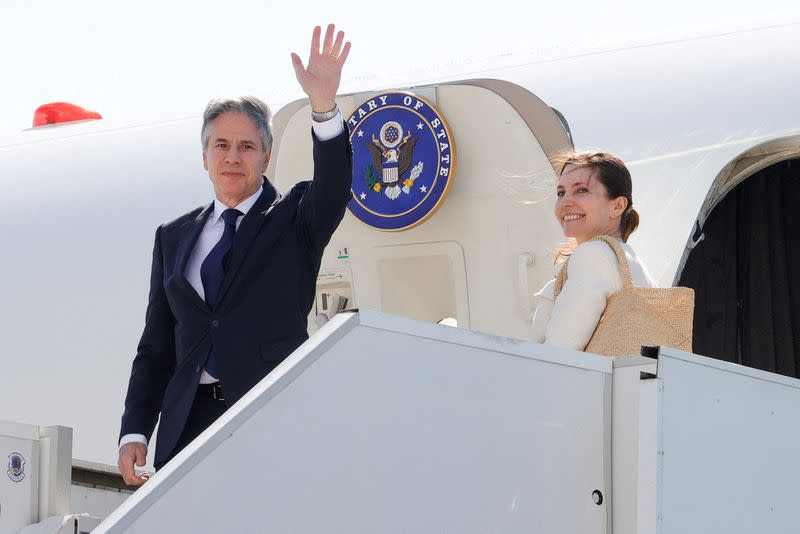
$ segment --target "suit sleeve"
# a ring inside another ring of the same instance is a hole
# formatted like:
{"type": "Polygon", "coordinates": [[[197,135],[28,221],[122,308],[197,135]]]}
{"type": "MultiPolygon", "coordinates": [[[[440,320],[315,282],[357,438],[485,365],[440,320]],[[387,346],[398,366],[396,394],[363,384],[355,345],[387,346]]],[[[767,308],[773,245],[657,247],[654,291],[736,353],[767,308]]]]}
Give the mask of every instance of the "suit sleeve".
{"type": "Polygon", "coordinates": [[[122,419],[120,436],[131,434],[142,434],[149,440],[155,427],[166,387],[174,372],[175,367],[174,319],[165,292],[163,282],[164,276],[163,257],[161,243],[161,226],[156,232],[151,273],[149,297],[145,320],[145,325],[132,366],[122,419]]]}
{"type": "Polygon", "coordinates": [[[590,340],[605,309],[608,298],[621,287],[621,278],[618,270],[616,257],[610,247],[603,242],[591,241],[578,246],[569,259],[568,276],[560,294],[555,298],[546,331],[544,344],[583,351],[590,340]]]}
{"type": "Polygon", "coordinates": [[[343,217],[348,203],[351,197],[352,165],[352,150],[349,138],[349,133],[345,125],[344,130],[334,138],[324,141],[319,140],[312,130],[313,144],[314,172],[313,180],[305,192],[299,206],[299,218],[306,241],[311,248],[317,250],[324,248],[343,217]]]}

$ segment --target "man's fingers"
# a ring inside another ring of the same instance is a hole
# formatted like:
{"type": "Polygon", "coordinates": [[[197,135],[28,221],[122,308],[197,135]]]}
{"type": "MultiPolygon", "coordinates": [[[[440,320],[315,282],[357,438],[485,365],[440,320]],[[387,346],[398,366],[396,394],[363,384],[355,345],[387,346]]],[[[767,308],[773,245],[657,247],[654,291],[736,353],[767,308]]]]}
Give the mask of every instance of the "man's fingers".
{"type": "Polygon", "coordinates": [[[303,63],[301,59],[298,54],[292,52],[291,55],[292,62],[294,67],[297,69],[298,67],[302,69],[303,67],[303,63]]]}
{"type": "Polygon", "coordinates": [[[321,27],[317,25],[312,32],[312,36],[310,54],[309,58],[313,58],[316,55],[320,55],[320,43],[321,27]]]}
{"type": "Polygon", "coordinates": [[[135,470],[135,465],[142,466],[146,463],[147,447],[142,443],[127,443],[121,447],[119,452],[118,467],[125,483],[129,485],[141,485],[146,481],[137,476],[135,470]]]}
{"type": "Polygon", "coordinates": [[[333,56],[339,56],[344,38],[344,31],[339,31],[330,53],[333,56]]]}
{"type": "Polygon", "coordinates": [[[135,466],[141,467],[145,465],[146,461],[146,450],[142,447],[137,447],[135,450],[136,457],[135,466]]]}
{"type": "Polygon", "coordinates": [[[294,68],[298,80],[305,69],[301,59],[296,53],[292,52],[291,54],[292,64],[294,68]]]}
{"type": "Polygon", "coordinates": [[[138,478],[135,473],[133,459],[127,455],[121,454],[119,459],[118,466],[123,477],[124,482],[128,485],[141,485],[144,481],[138,478]]]}
{"type": "Polygon", "coordinates": [[[334,24],[329,24],[326,29],[325,37],[323,46],[322,55],[330,55],[332,47],[333,41],[333,36],[335,27],[334,24]]]}
{"type": "Polygon", "coordinates": [[[131,463],[127,461],[127,457],[120,455],[118,462],[118,467],[123,478],[126,483],[129,483],[130,475],[134,473],[133,466],[131,463]]]}
{"type": "Polygon", "coordinates": [[[349,41],[345,43],[344,48],[342,52],[339,57],[339,62],[340,64],[344,64],[349,54],[351,46],[351,44],[349,41]]]}

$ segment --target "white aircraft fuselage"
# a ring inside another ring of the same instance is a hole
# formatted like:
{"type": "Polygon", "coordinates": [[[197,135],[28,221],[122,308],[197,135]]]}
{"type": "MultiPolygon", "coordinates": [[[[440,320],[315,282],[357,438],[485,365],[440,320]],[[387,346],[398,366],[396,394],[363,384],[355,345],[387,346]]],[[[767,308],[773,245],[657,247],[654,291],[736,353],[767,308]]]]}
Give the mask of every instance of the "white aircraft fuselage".
{"type": "MultiPolygon", "coordinates": [[[[369,97],[389,90],[409,90],[433,100],[449,121],[459,153],[454,185],[442,207],[427,221],[407,232],[385,233],[364,226],[348,213],[326,252],[322,270],[349,276],[350,305],[436,321],[439,310],[424,310],[424,299],[406,310],[398,298],[427,286],[410,275],[406,286],[389,288],[380,277],[409,273],[402,262],[430,258],[430,266],[451,274],[453,286],[436,298],[461,327],[525,339],[532,303],[530,295],[552,276],[552,252],[563,238],[552,213],[553,173],[536,138],[504,98],[467,80],[496,79],[526,89],[564,116],[577,149],[599,148],[615,153],[630,165],[634,184],[634,205],[641,215],[641,225],[629,241],[662,287],[675,284],[696,228],[723,193],[735,161],[753,156],[750,170],[800,154],[800,121],[796,101],[800,92],[800,25],[787,25],[567,57],[510,60],[414,79],[370,80],[372,90],[344,85],[339,103],[346,117],[369,97]]],[[[3,386],[0,390],[0,419],[40,424],[62,424],[75,429],[74,457],[115,464],[117,431],[131,363],[143,324],[154,232],[158,225],[212,200],[213,190],[201,162],[200,117],[145,124],[120,124],[103,120],[30,129],[0,141],[0,180],[5,199],[0,218],[4,262],[2,284],[3,386]]],[[[268,173],[281,190],[310,175],[309,119],[301,101],[277,111],[282,133],[268,173]]]]}

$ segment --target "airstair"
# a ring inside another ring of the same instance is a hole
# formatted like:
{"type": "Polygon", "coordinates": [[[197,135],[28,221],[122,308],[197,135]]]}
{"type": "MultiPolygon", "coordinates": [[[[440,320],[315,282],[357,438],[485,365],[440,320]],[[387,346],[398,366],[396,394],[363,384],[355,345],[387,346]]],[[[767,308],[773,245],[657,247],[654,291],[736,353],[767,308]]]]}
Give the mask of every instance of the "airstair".
{"type": "Polygon", "coordinates": [[[792,510],[800,495],[796,480],[800,472],[799,437],[794,420],[800,408],[800,381],[665,348],[656,351],[657,359],[638,356],[614,359],[564,350],[381,314],[366,311],[337,315],[111,515],[93,532],[538,532],[591,533],[790,532],[795,527],[792,510]]]}

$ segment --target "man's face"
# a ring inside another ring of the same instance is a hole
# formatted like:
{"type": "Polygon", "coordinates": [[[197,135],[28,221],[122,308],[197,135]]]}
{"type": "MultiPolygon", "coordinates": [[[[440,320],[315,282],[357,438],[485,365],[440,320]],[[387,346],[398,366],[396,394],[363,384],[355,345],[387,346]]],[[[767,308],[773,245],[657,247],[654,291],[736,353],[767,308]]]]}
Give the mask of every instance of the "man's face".
{"type": "Polygon", "coordinates": [[[234,207],[246,198],[258,191],[262,184],[262,176],[268,165],[270,153],[264,151],[258,130],[254,122],[245,113],[235,112],[225,112],[217,117],[209,126],[209,137],[203,155],[204,167],[208,172],[214,187],[216,197],[228,207],[234,207]]]}

